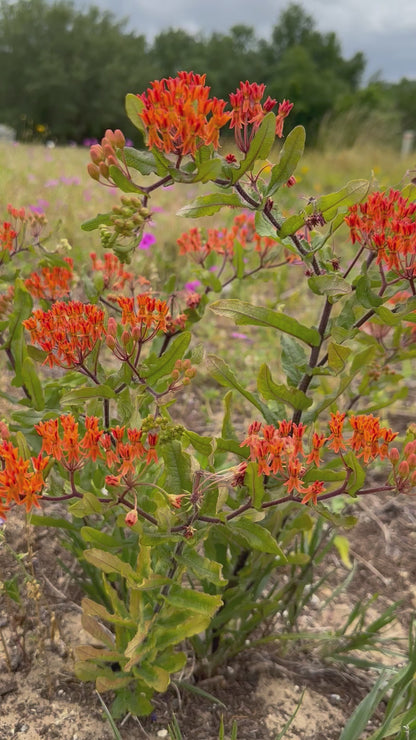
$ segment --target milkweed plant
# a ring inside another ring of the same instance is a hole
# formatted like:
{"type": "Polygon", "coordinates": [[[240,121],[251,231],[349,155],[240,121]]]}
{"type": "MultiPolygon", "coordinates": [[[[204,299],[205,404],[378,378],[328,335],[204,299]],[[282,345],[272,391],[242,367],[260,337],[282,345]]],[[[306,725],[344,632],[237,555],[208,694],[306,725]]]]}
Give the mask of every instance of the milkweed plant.
{"type": "Polygon", "coordinates": [[[335,532],[353,522],[333,500],[348,502],[369,494],[411,496],[416,492],[416,427],[412,425],[401,438],[380,415],[406,393],[406,364],[416,353],[416,188],[412,183],[380,193],[364,180],[351,181],[338,191],[305,201],[289,212],[285,205],[306,140],[301,125],[282,135],[293,104],[266,97],[265,85],[245,81],[226,101],[212,97],[204,75],[182,71],[175,77],[154,81],[144,93],[126,95],[126,112],[146,143],[141,150],[128,145],[121,130],[107,130],[100,144],[91,145],[88,173],[98,186],[120,190],[119,204],[82,225],[84,231],[98,230],[102,250],[85,265],[43,247],[46,216],[9,205],[0,233],[3,292],[0,296],[1,348],[12,374],[14,410],[0,425],[0,516],[5,520],[12,509],[21,505],[34,523],[58,527],[70,539],[84,574],[82,624],[92,643],[76,647],[75,675],[94,682],[99,692],[113,691],[113,715],[151,713],[153,694],[166,691],[172,677],[194,662],[205,672],[237,652],[288,603],[290,580],[285,574],[307,567],[315,555],[309,544],[318,521],[335,532]],[[143,251],[148,223],[158,218],[157,195],[166,186],[200,193],[177,213],[183,221],[225,214],[222,223],[206,218],[207,227],[192,226],[177,239],[177,258],[165,283],[152,284],[145,267],[161,258],[157,244],[143,251]],[[267,337],[270,360],[248,384],[223,357],[206,353],[193,331],[198,323],[218,318],[238,327],[255,327],[267,337]],[[189,399],[200,373],[224,391],[222,425],[211,435],[188,427],[183,389],[189,399]],[[285,301],[276,288],[283,283],[296,302],[285,301]],[[230,296],[237,295],[241,283],[254,302],[230,296]],[[52,504],[59,505],[60,516],[51,515],[52,504]]]}

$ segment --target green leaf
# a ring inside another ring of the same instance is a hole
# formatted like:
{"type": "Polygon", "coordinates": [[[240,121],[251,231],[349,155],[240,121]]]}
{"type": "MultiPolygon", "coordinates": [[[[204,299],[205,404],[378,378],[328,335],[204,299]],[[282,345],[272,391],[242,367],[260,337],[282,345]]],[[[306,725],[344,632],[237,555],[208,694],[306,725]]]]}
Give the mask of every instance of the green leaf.
{"type": "Polygon", "coordinates": [[[75,517],[80,518],[93,514],[101,513],[102,509],[102,504],[94,494],[90,492],[84,492],[82,499],[78,499],[68,507],[71,514],[75,517]]]}
{"type": "Polygon", "coordinates": [[[82,539],[86,542],[108,548],[114,548],[119,547],[125,544],[125,540],[123,540],[93,527],[83,526],[80,531],[82,539]]]}
{"type": "Polygon", "coordinates": [[[161,455],[164,461],[164,466],[165,470],[164,475],[163,485],[168,494],[179,495],[187,491],[191,492],[192,488],[191,475],[191,459],[189,455],[183,451],[179,440],[173,440],[161,445],[161,455]]]}
{"type": "Polygon", "coordinates": [[[142,376],[146,380],[149,385],[153,385],[160,379],[171,373],[177,360],[182,359],[189,345],[191,338],[191,333],[188,331],[184,331],[174,338],[169,345],[166,351],[159,357],[152,356],[144,363],[140,371],[142,376]]]}
{"type": "Polygon", "coordinates": [[[109,226],[112,222],[111,217],[112,219],[112,213],[106,213],[104,214],[99,214],[92,218],[82,223],[81,226],[82,230],[87,232],[92,231],[96,229],[101,225],[105,225],[109,226]]]}
{"type": "Polygon", "coordinates": [[[248,489],[252,504],[255,509],[260,510],[264,497],[265,493],[263,481],[263,476],[258,474],[258,467],[256,462],[252,461],[248,463],[245,476],[245,484],[248,489]]]}
{"type": "Polygon", "coordinates": [[[298,385],[302,378],[308,364],[306,353],[304,347],[292,337],[283,333],[280,339],[281,349],[281,360],[282,368],[287,377],[289,384],[295,387],[298,385]]]}
{"type": "Polygon", "coordinates": [[[305,410],[314,403],[312,399],[307,397],[305,393],[295,388],[290,388],[283,384],[276,384],[273,380],[268,366],[264,363],[260,369],[257,380],[257,386],[260,394],[267,400],[275,400],[282,401],[295,409],[305,410]]]}
{"type": "Polygon", "coordinates": [[[365,481],[366,475],[365,471],[360,464],[353,450],[344,454],[344,458],[345,464],[349,467],[352,472],[349,479],[346,490],[352,497],[361,488],[365,481]]]}
{"type": "Polygon", "coordinates": [[[312,346],[318,346],[321,342],[321,338],[319,333],[316,329],[307,327],[301,324],[295,319],[283,313],[278,312],[271,309],[256,306],[238,299],[222,299],[211,304],[209,308],[214,311],[214,313],[234,319],[236,325],[255,325],[273,328],[293,336],[312,346]]]}
{"type": "Polygon", "coordinates": [[[21,369],[23,382],[30,396],[32,404],[35,410],[40,411],[45,408],[45,402],[42,384],[41,382],[33,360],[28,356],[24,358],[21,369]]]}
{"type": "Polygon", "coordinates": [[[275,539],[266,528],[244,517],[239,517],[238,519],[234,519],[229,522],[229,528],[239,534],[246,542],[249,547],[255,550],[271,554],[278,556],[280,561],[283,563],[287,562],[286,556],[278,545],[275,539]]]}
{"type": "Polygon", "coordinates": [[[241,201],[237,195],[233,193],[227,193],[219,192],[207,195],[199,196],[192,202],[182,207],[177,213],[177,215],[193,218],[199,218],[203,216],[211,216],[225,206],[237,207],[241,207],[241,201]]]}
{"type": "Polygon", "coordinates": [[[181,555],[177,557],[178,562],[186,566],[196,577],[202,581],[207,581],[219,587],[226,585],[227,583],[222,574],[222,565],[203,556],[191,548],[186,548],[181,555]]]}
{"type": "Polygon", "coordinates": [[[354,204],[362,200],[368,192],[369,184],[367,180],[355,180],[348,183],[340,191],[323,196],[315,202],[310,204],[300,213],[292,216],[285,220],[279,232],[279,237],[284,238],[293,234],[303,226],[308,217],[315,212],[321,213],[327,223],[336,217],[339,208],[345,209],[354,204]]]}
{"type": "Polygon", "coordinates": [[[145,132],[145,128],[142,119],[139,117],[144,108],[144,103],[138,96],[131,93],[127,93],[125,100],[125,109],[128,117],[135,127],[144,134],[145,132]]]}
{"type": "Polygon", "coordinates": [[[333,543],[337,550],[343,563],[350,571],[353,567],[349,556],[350,544],[348,540],[345,536],[337,535],[333,538],[333,543]]]}
{"type": "MultiPolygon", "coordinates": [[[[236,390],[261,412],[268,423],[273,423],[270,413],[266,405],[264,404],[255,396],[242,385],[241,385],[228,365],[220,358],[213,355],[208,355],[207,360],[208,367],[212,376],[222,385],[236,390]]],[[[217,440],[217,445],[219,449],[219,440],[217,440]]]]}
{"type": "Polygon", "coordinates": [[[151,174],[157,172],[157,163],[153,154],[151,151],[139,150],[132,147],[125,147],[123,151],[125,161],[128,167],[139,171],[142,175],[146,176],[151,174]]]}
{"type": "Polygon", "coordinates": [[[287,182],[295,170],[299,161],[303,154],[305,145],[306,135],[305,129],[301,126],[297,126],[287,136],[283,147],[281,151],[279,161],[272,169],[269,184],[266,193],[267,196],[271,196],[280,187],[287,182]]]}
{"type": "MultiPolygon", "coordinates": [[[[223,603],[220,595],[213,595],[197,591],[193,589],[186,589],[178,585],[174,584],[170,587],[168,594],[163,598],[167,603],[176,608],[182,609],[188,612],[194,612],[206,616],[213,616],[217,610],[223,603]]],[[[180,629],[178,629],[178,637],[180,637],[180,629]]]]}
{"type": "Polygon", "coordinates": [[[330,368],[334,370],[338,373],[344,370],[348,358],[351,353],[351,349],[343,345],[334,342],[330,342],[328,346],[328,364],[330,368]]]}
{"type": "Polygon", "coordinates": [[[211,455],[214,450],[214,441],[212,437],[208,437],[202,436],[190,430],[185,430],[183,435],[185,439],[189,441],[189,442],[197,452],[207,457],[211,455]]]}
{"type": "Polygon", "coordinates": [[[383,302],[383,299],[374,293],[371,289],[369,279],[367,274],[365,274],[360,276],[358,280],[355,283],[356,293],[356,297],[358,301],[363,307],[367,308],[372,308],[380,306],[383,302]]]}
{"type": "Polygon", "coordinates": [[[118,167],[114,165],[110,165],[109,170],[109,174],[112,179],[117,187],[123,192],[128,193],[133,192],[135,193],[142,192],[142,189],[134,184],[118,167]]]}
{"type": "Polygon", "coordinates": [[[137,585],[137,576],[130,564],[123,561],[117,556],[113,554],[97,548],[93,548],[87,549],[83,553],[85,560],[106,573],[117,573],[126,579],[130,585],[134,586],[137,585]]]}
{"type": "Polygon", "coordinates": [[[102,643],[110,648],[114,647],[114,637],[112,633],[106,628],[101,625],[98,620],[91,616],[85,613],[83,613],[81,617],[81,622],[83,627],[88,633],[94,637],[96,641],[102,643]]]}
{"type": "Polygon", "coordinates": [[[114,399],[118,397],[114,390],[109,386],[104,384],[102,385],[72,389],[63,395],[61,401],[62,405],[70,405],[75,404],[80,401],[84,401],[93,398],[99,398],[114,399]]]}
{"type": "Polygon", "coordinates": [[[196,174],[192,177],[192,182],[200,182],[204,183],[209,181],[214,180],[219,177],[222,171],[222,161],[218,158],[214,158],[203,162],[199,165],[196,174]]]}
{"type": "Polygon", "coordinates": [[[234,185],[246,172],[252,169],[257,160],[263,160],[268,157],[275,141],[276,119],[275,115],[270,111],[264,118],[252,141],[249,149],[245,157],[237,168],[231,170],[231,181],[234,185]]]}
{"type": "Polygon", "coordinates": [[[351,293],[352,289],[349,282],[338,275],[330,274],[324,275],[314,275],[308,279],[308,285],[315,294],[328,296],[329,298],[333,298],[351,293]]]}
{"type": "Polygon", "coordinates": [[[144,661],[135,670],[135,675],[156,691],[163,694],[168,688],[170,681],[169,673],[162,668],[144,661]]]}

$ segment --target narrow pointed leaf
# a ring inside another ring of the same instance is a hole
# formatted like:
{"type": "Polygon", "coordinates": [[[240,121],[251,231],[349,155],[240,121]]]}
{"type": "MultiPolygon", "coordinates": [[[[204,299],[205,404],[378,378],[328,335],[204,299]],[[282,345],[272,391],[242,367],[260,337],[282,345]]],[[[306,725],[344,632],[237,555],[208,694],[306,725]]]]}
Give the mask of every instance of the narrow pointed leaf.
{"type": "Polygon", "coordinates": [[[187,589],[175,584],[170,587],[168,594],[163,598],[167,603],[176,608],[183,609],[187,611],[201,614],[207,616],[213,616],[222,603],[221,595],[214,595],[196,591],[192,589],[187,589]]]}
{"type": "Polygon", "coordinates": [[[229,523],[231,530],[237,532],[246,541],[248,546],[253,549],[262,552],[277,555],[283,564],[287,561],[286,556],[278,545],[275,539],[266,528],[246,518],[241,517],[229,523]]]}
{"type": "Polygon", "coordinates": [[[305,129],[301,126],[297,126],[287,136],[283,147],[280,154],[279,162],[272,168],[270,180],[266,195],[270,196],[289,179],[295,170],[299,161],[303,154],[305,145],[306,135],[305,129]]]}
{"type": "Polygon", "coordinates": [[[157,172],[157,163],[152,152],[143,150],[138,150],[132,147],[125,147],[123,151],[125,161],[128,167],[137,170],[144,176],[157,172]]]}

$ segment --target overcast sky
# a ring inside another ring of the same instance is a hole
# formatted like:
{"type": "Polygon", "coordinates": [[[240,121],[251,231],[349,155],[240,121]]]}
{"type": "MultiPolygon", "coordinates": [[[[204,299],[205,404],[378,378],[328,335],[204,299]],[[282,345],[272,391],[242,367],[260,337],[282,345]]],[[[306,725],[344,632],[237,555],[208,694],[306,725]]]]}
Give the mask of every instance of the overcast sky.
{"type": "MultiPolygon", "coordinates": [[[[348,58],[358,51],[364,52],[367,62],[365,81],[377,72],[384,81],[397,81],[403,77],[416,80],[416,0],[304,0],[299,2],[314,19],[318,30],[323,32],[334,31],[341,43],[343,56],[348,58]]],[[[214,31],[225,32],[235,24],[245,24],[254,28],[259,38],[269,39],[271,29],[276,23],[281,11],[288,6],[290,0],[91,0],[76,0],[76,6],[83,8],[93,4],[111,12],[118,18],[126,17],[129,21],[128,29],[144,35],[150,41],[160,32],[169,28],[181,28],[192,33],[202,32],[207,35],[214,31]]]]}

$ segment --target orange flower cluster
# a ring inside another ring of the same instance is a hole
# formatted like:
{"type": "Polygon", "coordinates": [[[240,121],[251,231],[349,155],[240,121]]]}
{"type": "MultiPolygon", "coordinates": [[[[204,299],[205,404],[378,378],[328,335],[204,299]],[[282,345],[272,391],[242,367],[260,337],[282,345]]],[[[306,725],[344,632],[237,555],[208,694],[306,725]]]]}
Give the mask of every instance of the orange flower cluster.
{"type": "Polygon", "coordinates": [[[398,435],[391,430],[380,426],[379,419],[371,415],[352,415],[347,419],[353,434],[346,440],[343,435],[343,429],[346,417],[345,413],[331,413],[329,425],[330,434],[326,436],[313,431],[309,452],[303,450],[303,439],[306,428],[302,423],[297,424],[286,420],[279,422],[278,426],[264,425],[259,422],[254,422],[249,426],[248,435],[240,446],[248,446],[250,450],[250,459],[257,462],[259,475],[274,475],[280,477],[288,493],[296,492],[303,494],[302,503],[312,500],[316,504],[317,496],[325,491],[323,481],[315,481],[309,486],[305,485],[304,479],[310,465],[320,466],[322,448],[328,443],[327,447],[338,454],[350,447],[358,458],[362,457],[365,464],[377,458],[383,459],[389,456],[389,444],[398,435]]]}
{"type": "Polygon", "coordinates": [[[40,347],[47,354],[46,361],[51,368],[55,365],[66,368],[74,368],[83,364],[86,358],[93,350],[96,344],[105,333],[103,310],[92,304],[87,304],[77,301],[73,301],[66,303],[58,301],[52,305],[50,310],[46,312],[39,309],[32,312],[32,316],[22,322],[24,327],[30,332],[32,342],[40,347]]]}
{"type": "Polygon", "coordinates": [[[122,324],[130,328],[133,334],[133,338],[143,341],[147,341],[153,337],[157,332],[161,331],[165,333],[168,331],[169,307],[165,301],[156,298],[149,293],[143,293],[137,295],[135,300],[131,297],[120,296],[115,299],[122,311],[122,324]]]}
{"type": "Polygon", "coordinates": [[[73,416],[69,414],[42,422],[35,426],[36,431],[42,439],[42,451],[62,464],[64,468],[70,472],[74,472],[82,468],[89,459],[95,462],[98,458],[102,459],[107,468],[112,471],[112,475],[107,476],[109,485],[119,485],[123,478],[130,478],[135,475],[137,462],[144,462],[148,465],[153,461],[157,462],[156,446],[159,435],[148,433],[145,440],[141,429],[121,427],[111,427],[108,432],[99,428],[99,421],[97,417],[85,416],[85,433],[80,432],[79,427],[73,416]]]}
{"type": "Polygon", "coordinates": [[[105,252],[103,260],[99,259],[95,253],[90,253],[90,257],[92,264],[92,268],[94,272],[101,272],[103,277],[104,287],[106,289],[112,289],[116,290],[124,288],[125,284],[133,281],[133,273],[125,270],[123,264],[113,252],[105,252]]]}
{"type": "Polygon", "coordinates": [[[189,253],[198,255],[198,261],[203,262],[208,255],[212,252],[232,258],[234,254],[235,243],[238,242],[244,249],[254,242],[256,251],[263,255],[272,247],[277,245],[272,238],[260,236],[255,230],[255,219],[254,214],[241,213],[234,218],[232,227],[228,229],[208,229],[205,237],[200,229],[192,228],[180,236],[177,241],[180,248],[180,255],[184,255],[189,253]]]}
{"type": "Polygon", "coordinates": [[[331,413],[331,420],[328,425],[331,433],[328,439],[329,443],[328,448],[333,449],[337,454],[341,451],[346,450],[348,445],[356,454],[357,458],[362,457],[365,463],[371,462],[377,457],[383,459],[388,456],[388,445],[397,437],[398,433],[394,433],[390,428],[380,426],[380,422],[379,418],[372,415],[352,415],[348,418],[348,422],[353,431],[352,435],[347,441],[343,435],[343,429],[346,415],[337,411],[335,414],[331,413]]]}
{"type": "MultiPolygon", "coordinates": [[[[247,153],[254,135],[262,121],[268,112],[272,111],[278,101],[269,97],[263,103],[261,102],[265,91],[265,84],[251,83],[247,82],[240,82],[240,86],[235,93],[230,93],[230,100],[232,108],[230,127],[235,130],[235,137],[236,143],[241,152],[247,153]]],[[[276,135],[280,137],[283,135],[283,126],[284,120],[289,114],[294,105],[288,101],[284,100],[279,104],[278,113],[276,117],[276,135]]]]}
{"type": "Polygon", "coordinates": [[[351,206],[345,220],[349,227],[352,243],[358,242],[367,248],[377,253],[376,264],[384,264],[402,278],[412,280],[416,274],[416,202],[412,202],[402,196],[400,191],[391,189],[388,193],[378,192],[371,193],[365,202],[351,206]]]}
{"type": "Polygon", "coordinates": [[[21,457],[17,448],[12,445],[8,440],[1,440],[0,445],[0,458],[2,465],[0,472],[0,518],[5,518],[7,512],[12,504],[25,505],[27,512],[34,506],[39,507],[38,498],[41,494],[45,484],[42,472],[48,463],[48,457],[39,456],[26,460],[21,457]]]}
{"type": "Polygon", "coordinates": [[[317,496],[324,491],[324,485],[322,481],[314,481],[310,486],[306,486],[303,479],[306,472],[306,466],[311,464],[320,465],[320,451],[325,441],[325,436],[314,433],[312,441],[312,448],[308,455],[303,450],[303,438],[306,427],[301,423],[297,424],[286,420],[280,422],[277,427],[273,425],[263,425],[259,422],[254,422],[249,426],[248,435],[240,446],[248,446],[250,450],[250,459],[258,463],[258,475],[279,475],[288,493],[296,492],[303,494],[302,503],[307,503],[310,499],[316,504],[317,496]]]}
{"type": "Polygon", "coordinates": [[[50,267],[46,266],[42,267],[40,274],[34,271],[25,281],[25,286],[33,297],[53,301],[59,298],[63,298],[69,295],[71,283],[73,278],[73,260],[68,257],[64,259],[69,267],[57,266],[50,267]]]}
{"type": "Polygon", "coordinates": [[[230,119],[230,113],[224,110],[226,104],[224,100],[209,97],[210,88],[205,85],[206,75],[200,75],[192,72],[180,71],[175,79],[171,77],[153,81],[146,92],[137,96],[144,104],[140,117],[146,129],[147,144],[149,148],[155,147],[167,153],[172,153],[179,156],[194,155],[201,145],[212,145],[217,149],[219,144],[219,131],[230,119]]]}

